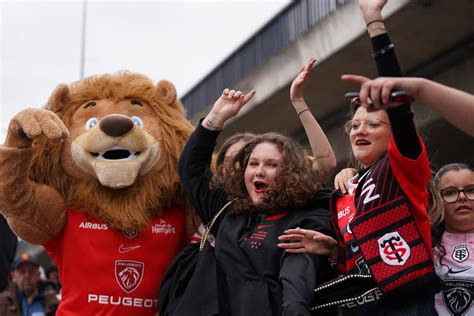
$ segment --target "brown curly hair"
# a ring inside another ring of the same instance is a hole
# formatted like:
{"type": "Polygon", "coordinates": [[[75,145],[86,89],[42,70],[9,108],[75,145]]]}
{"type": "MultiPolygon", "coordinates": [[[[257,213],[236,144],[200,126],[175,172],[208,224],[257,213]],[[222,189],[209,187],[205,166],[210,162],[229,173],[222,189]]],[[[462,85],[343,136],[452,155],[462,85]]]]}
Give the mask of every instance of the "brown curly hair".
{"type": "Polygon", "coordinates": [[[231,146],[240,141],[242,141],[246,143],[253,139],[256,135],[252,133],[244,132],[246,133],[237,133],[228,138],[223,144],[217,154],[216,163],[216,172],[214,172],[210,182],[210,188],[216,188],[222,185],[224,181],[224,170],[225,166],[224,161],[228,150],[231,146]]]}
{"type": "Polygon", "coordinates": [[[319,181],[321,178],[320,172],[312,168],[312,163],[306,156],[300,144],[290,138],[278,133],[271,132],[256,136],[243,147],[233,160],[226,168],[226,176],[223,183],[224,188],[229,195],[229,200],[234,200],[233,205],[233,213],[242,214],[252,211],[267,210],[290,211],[307,204],[315,194],[321,187],[319,181]],[[264,193],[260,203],[258,206],[253,203],[250,198],[246,188],[244,174],[251,154],[257,145],[263,143],[271,143],[276,145],[282,154],[283,160],[278,169],[278,175],[273,183],[264,193]]]}

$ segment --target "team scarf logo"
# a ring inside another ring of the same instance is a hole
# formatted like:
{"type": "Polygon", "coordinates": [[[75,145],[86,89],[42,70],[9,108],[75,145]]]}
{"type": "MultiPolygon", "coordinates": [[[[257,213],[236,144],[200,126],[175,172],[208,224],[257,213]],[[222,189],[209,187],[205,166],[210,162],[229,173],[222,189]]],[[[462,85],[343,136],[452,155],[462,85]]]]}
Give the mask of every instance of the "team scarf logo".
{"type": "Polygon", "coordinates": [[[144,263],[142,262],[127,260],[115,260],[115,273],[116,279],[119,285],[126,293],[130,293],[134,291],[140,284],[142,280],[144,271],[144,263]]]}
{"type": "Polygon", "coordinates": [[[392,232],[386,234],[378,239],[379,252],[382,259],[386,264],[391,265],[396,265],[400,266],[405,264],[411,255],[411,251],[409,246],[407,243],[398,232],[392,232]]]}
{"type": "Polygon", "coordinates": [[[468,259],[470,254],[469,253],[468,246],[464,244],[463,244],[455,247],[452,253],[452,259],[456,261],[457,262],[461,263],[468,259]]]}
{"type": "Polygon", "coordinates": [[[461,280],[445,280],[442,284],[442,292],[444,303],[446,307],[452,315],[460,316],[465,315],[471,309],[473,296],[474,286],[474,282],[472,282],[461,280]]]}

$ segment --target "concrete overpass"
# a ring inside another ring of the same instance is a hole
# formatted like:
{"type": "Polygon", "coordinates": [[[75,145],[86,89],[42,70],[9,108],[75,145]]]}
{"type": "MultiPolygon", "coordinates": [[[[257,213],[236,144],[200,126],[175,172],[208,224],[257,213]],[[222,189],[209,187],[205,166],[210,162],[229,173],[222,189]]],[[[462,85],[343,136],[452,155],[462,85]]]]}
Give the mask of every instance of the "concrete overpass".
{"type": "MultiPolygon", "coordinates": [[[[369,38],[356,1],[314,0],[303,0],[292,3],[223,62],[212,71],[182,98],[191,120],[195,123],[209,111],[212,104],[225,86],[247,91],[254,87],[258,94],[239,116],[230,122],[222,134],[221,140],[237,131],[251,131],[255,132],[278,131],[293,135],[305,143],[306,137],[289,101],[289,87],[300,66],[306,63],[310,56],[316,56],[318,61],[309,81],[305,98],[331,141],[337,155],[339,167],[346,166],[350,147],[342,126],[346,119],[348,106],[343,97],[345,92],[357,91],[357,87],[340,81],[341,74],[348,73],[362,74],[372,77],[376,76],[376,69],[372,59],[369,38]],[[270,45],[265,52],[264,45],[270,45]]],[[[384,11],[386,25],[405,75],[426,77],[474,94],[474,0],[449,0],[413,1],[398,0],[389,2],[384,11]]],[[[474,139],[460,132],[427,108],[415,102],[414,108],[417,125],[425,139],[434,168],[447,162],[462,161],[474,164],[474,139]]],[[[474,112],[465,114],[474,116],[474,112]]]]}

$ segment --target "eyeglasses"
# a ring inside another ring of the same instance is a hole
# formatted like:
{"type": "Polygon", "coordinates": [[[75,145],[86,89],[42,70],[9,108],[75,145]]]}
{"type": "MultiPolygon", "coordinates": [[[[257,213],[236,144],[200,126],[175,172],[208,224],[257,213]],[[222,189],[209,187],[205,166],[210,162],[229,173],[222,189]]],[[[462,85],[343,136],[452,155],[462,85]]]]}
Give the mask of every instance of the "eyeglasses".
{"type": "Polygon", "coordinates": [[[350,120],[345,123],[344,128],[346,133],[349,134],[353,131],[356,132],[365,122],[365,125],[369,132],[375,132],[379,126],[380,127],[383,124],[390,126],[390,124],[379,119],[374,118],[372,119],[363,121],[355,120],[350,120]]]}
{"type": "Polygon", "coordinates": [[[441,195],[441,196],[446,203],[455,203],[459,198],[461,192],[463,192],[465,196],[468,200],[474,200],[474,184],[472,185],[466,186],[466,187],[462,189],[458,189],[453,187],[449,187],[444,189],[440,191],[441,195]]]}

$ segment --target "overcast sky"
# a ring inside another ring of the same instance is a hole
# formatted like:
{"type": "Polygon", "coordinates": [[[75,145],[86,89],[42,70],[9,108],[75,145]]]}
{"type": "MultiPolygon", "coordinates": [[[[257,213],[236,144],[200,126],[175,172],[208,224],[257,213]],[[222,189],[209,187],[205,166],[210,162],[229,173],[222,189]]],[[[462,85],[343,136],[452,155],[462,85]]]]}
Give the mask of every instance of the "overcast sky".
{"type": "MultiPolygon", "coordinates": [[[[276,0],[230,1],[226,0],[204,1],[160,1],[156,0],[136,1],[88,0],[86,7],[86,29],[84,74],[88,75],[113,72],[124,69],[146,74],[154,80],[167,79],[173,82],[181,96],[288,4],[289,0],[276,0]]],[[[0,0],[1,63],[0,68],[1,73],[0,144],[4,141],[6,129],[12,116],[24,107],[42,107],[58,83],[69,83],[80,78],[81,45],[84,1],[0,0]]]]}

